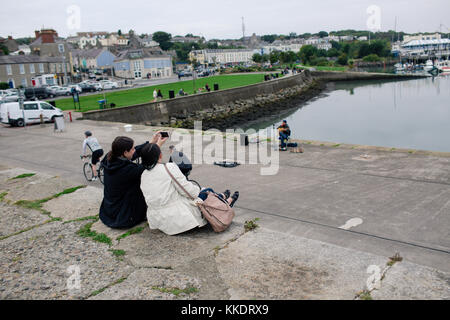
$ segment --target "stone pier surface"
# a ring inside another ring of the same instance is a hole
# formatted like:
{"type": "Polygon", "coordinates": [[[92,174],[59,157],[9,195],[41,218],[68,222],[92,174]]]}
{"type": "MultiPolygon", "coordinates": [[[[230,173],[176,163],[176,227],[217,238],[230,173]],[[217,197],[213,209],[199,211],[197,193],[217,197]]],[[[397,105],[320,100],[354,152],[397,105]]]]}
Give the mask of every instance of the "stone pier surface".
{"type": "MultiPolygon", "coordinates": [[[[65,132],[55,134],[51,125],[18,128],[0,127],[0,237],[0,299],[245,299],[279,299],[294,300],[325,299],[411,299],[450,300],[450,158],[450,154],[308,141],[299,141],[304,149],[303,153],[280,153],[280,168],[276,175],[260,176],[261,165],[242,164],[232,169],[204,164],[195,164],[191,178],[216,190],[239,190],[241,195],[236,206],[236,217],[230,228],[222,233],[216,233],[208,226],[171,237],[157,230],[151,230],[145,222],[128,230],[110,230],[98,220],[98,210],[103,194],[100,182],[87,182],[82,173],[82,163],[79,159],[84,130],[92,130],[106,151],[116,135],[129,135],[137,144],[148,140],[157,128],[133,125],[133,131],[124,133],[123,123],[96,122],[86,120],[67,123],[65,132]],[[250,231],[245,228],[254,218],[258,227],[250,231]]],[[[162,148],[167,160],[168,143],[162,148]]]]}

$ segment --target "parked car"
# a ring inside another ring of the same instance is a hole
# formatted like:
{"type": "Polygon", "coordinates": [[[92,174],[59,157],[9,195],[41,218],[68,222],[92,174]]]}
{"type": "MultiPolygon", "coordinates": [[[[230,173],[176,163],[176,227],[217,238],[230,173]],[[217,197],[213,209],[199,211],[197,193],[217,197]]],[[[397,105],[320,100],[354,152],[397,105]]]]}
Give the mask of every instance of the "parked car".
{"type": "Polygon", "coordinates": [[[0,96],[0,101],[5,102],[13,102],[18,101],[19,97],[17,93],[18,92],[14,92],[8,91],[6,93],[0,96]]]}
{"type": "Polygon", "coordinates": [[[47,99],[50,95],[46,88],[44,87],[29,87],[31,88],[26,88],[24,92],[25,98],[25,100],[32,100],[43,99],[47,99]]]}
{"type": "Polygon", "coordinates": [[[79,85],[75,84],[74,85],[70,85],[67,87],[71,89],[74,88],[75,88],[75,90],[79,93],[83,92],[82,91],[82,89],[79,85]]]}
{"type": "Polygon", "coordinates": [[[105,80],[107,81],[102,81],[100,82],[102,87],[104,90],[109,89],[115,89],[119,87],[118,83],[117,82],[109,81],[105,80]]]}
{"type": "Polygon", "coordinates": [[[101,85],[99,84],[96,85],[92,83],[83,82],[79,84],[79,85],[82,90],[82,92],[92,92],[101,90],[101,85]]]}
{"type": "Polygon", "coordinates": [[[58,108],[54,107],[48,103],[44,101],[24,101],[24,110],[21,110],[18,102],[14,102],[4,103],[0,104],[0,121],[5,124],[9,124],[12,126],[24,126],[24,120],[26,124],[33,123],[40,123],[40,116],[42,113],[43,120],[47,122],[49,121],[53,122],[56,117],[63,117],[63,112],[58,108]]]}
{"type": "Polygon", "coordinates": [[[56,96],[57,96],[57,90],[62,87],[58,86],[54,85],[56,86],[50,86],[46,87],[46,89],[48,93],[50,98],[52,98],[56,96]]]}
{"type": "Polygon", "coordinates": [[[56,89],[56,96],[60,96],[64,95],[67,96],[71,95],[71,88],[67,87],[58,87],[60,88],[56,89]]]}

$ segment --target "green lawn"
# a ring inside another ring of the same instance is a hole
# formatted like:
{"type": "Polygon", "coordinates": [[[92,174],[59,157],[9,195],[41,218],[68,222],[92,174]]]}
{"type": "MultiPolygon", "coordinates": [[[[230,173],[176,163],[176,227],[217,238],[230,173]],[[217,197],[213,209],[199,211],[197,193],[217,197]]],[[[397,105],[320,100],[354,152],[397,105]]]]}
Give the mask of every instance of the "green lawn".
{"type": "Polygon", "coordinates": [[[319,71],[346,71],[347,69],[348,68],[344,66],[340,67],[322,66],[309,66],[300,65],[300,64],[295,67],[302,68],[310,67],[314,68],[319,71]]]}
{"type": "MultiPolygon", "coordinates": [[[[80,96],[81,111],[98,110],[99,106],[98,100],[102,100],[105,94],[108,103],[113,103],[118,107],[134,105],[153,101],[153,89],[161,90],[164,99],[168,99],[169,95],[169,90],[173,90],[176,96],[181,87],[188,94],[193,94],[193,80],[185,80],[172,83],[119,91],[115,92],[111,92],[105,91],[98,94],[86,96],[80,96]]],[[[195,89],[202,87],[208,84],[212,91],[216,82],[219,86],[220,90],[243,86],[263,82],[264,78],[264,74],[248,74],[244,75],[223,75],[204,78],[199,78],[195,80],[195,89]]],[[[73,98],[68,98],[55,101],[57,107],[63,110],[74,110],[73,98]]]]}

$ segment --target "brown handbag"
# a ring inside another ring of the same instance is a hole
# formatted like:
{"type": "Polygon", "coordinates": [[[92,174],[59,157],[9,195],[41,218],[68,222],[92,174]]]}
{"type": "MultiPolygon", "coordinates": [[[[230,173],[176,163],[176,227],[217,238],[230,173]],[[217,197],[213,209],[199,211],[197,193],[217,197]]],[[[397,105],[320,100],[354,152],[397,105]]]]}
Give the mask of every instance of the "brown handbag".
{"type": "MultiPolygon", "coordinates": [[[[215,232],[221,232],[225,230],[230,226],[235,215],[234,209],[229,206],[228,202],[220,197],[216,193],[208,192],[207,199],[202,202],[204,203],[198,204],[199,209],[204,217],[210,224],[215,232]]],[[[195,200],[181,185],[173,176],[165,164],[164,165],[165,169],[171,177],[174,182],[186,193],[191,200],[195,200]]]]}

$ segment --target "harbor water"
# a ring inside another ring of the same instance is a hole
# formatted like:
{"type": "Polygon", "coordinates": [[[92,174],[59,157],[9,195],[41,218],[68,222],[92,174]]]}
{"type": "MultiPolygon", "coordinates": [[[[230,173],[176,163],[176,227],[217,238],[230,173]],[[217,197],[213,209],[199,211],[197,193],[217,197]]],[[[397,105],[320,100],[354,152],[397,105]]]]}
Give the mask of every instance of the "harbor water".
{"type": "Polygon", "coordinates": [[[341,82],[329,83],[326,91],[323,95],[292,111],[288,114],[279,115],[268,123],[267,119],[251,127],[255,129],[271,129],[280,125],[282,120],[286,119],[292,131],[291,137],[295,139],[389,147],[435,151],[450,152],[450,75],[441,75],[437,77],[403,81],[375,81],[341,82]]]}

